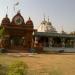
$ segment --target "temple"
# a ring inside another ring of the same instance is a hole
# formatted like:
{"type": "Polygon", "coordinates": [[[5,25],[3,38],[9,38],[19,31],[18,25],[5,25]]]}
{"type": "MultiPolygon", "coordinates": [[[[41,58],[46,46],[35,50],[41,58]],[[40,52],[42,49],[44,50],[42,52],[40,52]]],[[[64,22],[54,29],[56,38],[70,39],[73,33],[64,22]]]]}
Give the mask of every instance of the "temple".
{"type": "Polygon", "coordinates": [[[61,31],[61,33],[58,33],[54,26],[52,24],[49,20],[49,17],[47,21],[44,17],[44,19],[41,23],[37,29],[38,30],[34,29],[34,27],[33,22],[29,16],[28,22],[27,20],[26,23],[23,17],[20,12],[16,12],[18,13],[12,18],[12,21],[10,21],[10,18],[9,20],[7,13],[4,19],[3,17],[2,23],[1,21],[1,26],[3,29],[3,36],[4,37],[0,38],[0,46],[1,48],[5,48],[11,50],[11,49],[14,50],[18,50],[16,51],[24,49],[22,50],[28,50],[34,48],[36,49],[34,50],[41,51],[53,51],[64,50],[66,52],[75,52],[75,35],[68,34],[64,32],[64,30],[61,31]]]}
{"type": "Polygon", "coordinates": [[[39,26],[37,30],[37,32],[35,32],[35,40],[36,38],[35,43],[38,43],[41,44],[44,51],[54,51],[52,50],[56,51],[63,50],[66,52],[75,52],[75,35],[67,34],[66,31],[65,33],[63,29],[61,32],[62,33],[58,33],[55,28],[49,20],[49,17],[47,21],[44,17],[44,19],[39,26]],[[36,42],[36,41],[37,41],[38,42],[36,42]]]}
{"type": "Polygon", "coordinates": [[[23,17],[22,16],[20,12],[16,12],[18,13],[13,17],[11,22],[10,23],[10,18],[9,20],[7,13],[4,19],[3,17],[3,19],[1,25],[3,27],[4,31],[4,37],[2,38],[1,45],[3,48],[10,49],[26,49],[31,48],[33,43],[32,42],[33,37],[32,32],[33,34],[34,28],[33,23],[30,17],[29,17],[28,21],[25,22],[23,17]]]}

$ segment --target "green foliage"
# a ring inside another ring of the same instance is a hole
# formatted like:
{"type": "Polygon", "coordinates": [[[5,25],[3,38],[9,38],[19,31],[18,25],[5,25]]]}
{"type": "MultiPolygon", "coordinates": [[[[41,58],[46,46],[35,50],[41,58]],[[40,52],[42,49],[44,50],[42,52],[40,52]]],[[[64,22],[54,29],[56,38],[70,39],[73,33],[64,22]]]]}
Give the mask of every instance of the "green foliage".
{"type": "Polygon", "coordinates": [[[52,70],[54,71],[49,72],[49,75],[61,75],[62,73],[61,72],[57,70],[52,70]]]}
{"type": "Polygon", "coordinates": [[[4,48],[0,48],[0,53],[5,53],[6,51],[6,49],[4,48]]]}
{"type": "Polygon", "coordinates": [[[0,64],[0,75],[27,75],[27,68],[28,68],[26,64],[22,62],[19,61],[18,63],[18,61],[10,65],[8,65],[0,64]]]}
{"type": "Polygon", "coordinates": [[[0,75],[7,75],[7,71],[8,69],[6,65],[0,64],[0,75]]]}
{"type": "Polygon", "coordinates": [[[63,75],[63,74],[60,69],[56,68],[51,69],[47,68],[43,68],[39,70],[28,70],[28,67],[24,62],[18,61],[14,62],[13,64],[9,65],[0,64],[0,75],[63,75]]]}
{"type": "Polygon", "coordinates": [[[3,27],[0,27],[0,38],[3,38],[5,34],[4,29],[3,27]]]}
{"type": "Polygon", "coordinates": [[[15,63],[9,66],[8,74],[6,75],[27,75],[27,68],[28,68],[26,64],[22,62],[15,62],[15,63]]]}
{"type": "Polygon", "coordinates": [[[62,71],[60,69],[56,68],[57,69],[54,68],[48,71],[48,73],[50,75],[63,75],[62,71]]]}
{"type": "Polygon", "coordinates": [[[75,35],[75,31],[69,33],[72,35],[75,35]]]}

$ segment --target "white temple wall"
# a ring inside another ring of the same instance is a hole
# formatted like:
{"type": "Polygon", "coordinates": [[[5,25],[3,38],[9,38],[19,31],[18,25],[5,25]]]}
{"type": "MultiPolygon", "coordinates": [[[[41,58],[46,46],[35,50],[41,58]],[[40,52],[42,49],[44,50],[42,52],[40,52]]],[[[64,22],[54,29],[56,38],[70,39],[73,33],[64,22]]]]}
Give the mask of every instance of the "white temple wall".
{"type": "Polygon", "coordinates": [[[75,52],[75,48],[56,48],[58,47],[55,48],[51,47],[53,48],[45,47],[42,49],[47,52],[57,52],[63,50],[65,51],[63,52],[75,52]]]}

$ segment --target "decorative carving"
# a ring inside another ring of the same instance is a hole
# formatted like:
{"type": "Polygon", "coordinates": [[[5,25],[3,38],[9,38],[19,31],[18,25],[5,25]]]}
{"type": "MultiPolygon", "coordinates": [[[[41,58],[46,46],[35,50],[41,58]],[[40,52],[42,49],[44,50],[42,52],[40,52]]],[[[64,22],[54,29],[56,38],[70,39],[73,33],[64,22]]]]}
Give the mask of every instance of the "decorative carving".
{"type": "MultiPolygon", "coordinates": [[[[32,44],[32,37],[34,36],[32,35],[33,31],[35,30],[33,29],[33,23],[31,19],[29,18],[29,20],[26,22],[27,24],[25,24],[23,17],[21,16],[20,12],[19,12],[13,17],[12,22],[10,22],[10,25],[8,25],[8,20],[6,15],[6,18],[2,20],[2,26],[3,26],[4,30],[6,32],[5,35],[6,35],[6,37],[4,37],[5,40],[3,41],[3,45],[4,47],[7,46],[6,43],[8,43],[9,42],[10,44],[9,44],[10,48],[16,48],[17,47],[18,49],[22,47],[22,48],[31,48],[31,44],[32,44]],[[9,37],[7,41],[7,37],[9,37]],[[4,42],[6,42],[5,44],[4,42]],[[10,35],[8,36],[8,35],[10,35]],[[4,25],[3,25],[4,24],[4,25]],[[29,25],[28,25],[29,24],[29,25]]],[[[7,47],[8,48],[8,47],[7,47]]]]}
{"type": "Polygon", "coordinates": [[[14,19],[15,24],[17,25],[21,25],[23,22],[23,20],[21,16],[16,16],[14,19]]]}

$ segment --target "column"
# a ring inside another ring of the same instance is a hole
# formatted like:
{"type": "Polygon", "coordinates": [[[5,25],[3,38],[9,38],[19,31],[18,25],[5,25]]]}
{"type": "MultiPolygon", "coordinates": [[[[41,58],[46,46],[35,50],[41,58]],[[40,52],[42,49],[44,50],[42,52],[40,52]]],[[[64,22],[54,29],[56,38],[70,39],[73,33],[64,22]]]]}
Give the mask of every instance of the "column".
{"type": "Polygon", "coordinates": [[[26,43],[25,37],[22,37],[22,46],[25,47],[26,43]]]}
{"type": "Polygon", "coordinates": [[[38,44],[38,37],[35,37],[35,44],[38,44]]]}
{"type": "Polygon", "coordinates": [[[53,40],[50,36],[49,38],[49,47],[52,47],[53,43],[53,40]]]}
{"type": "Polygon", "coordinates": [[[70,45],[71,49],[73,47],[72,44],[73,46],[72,42],[73,42],[71,38],[70,41],[70,45]]]}
{"type": "Polygon", "coordinates": [[[43,42],[43,46],[46,47],[46,38],[44,38],[43,42]]]}
{"type": "Polygon", "coordinates": [[[65,38],[61,38],[62,47],[65,47],[65,38]]]}
{"type": "Polygon", "coordinates": [[[73,46],[75,49],[75,39],[72,41],[74,41],[73,46]]]}
{"type": "Polygon", "coordinates": [[[38,45],[38,37],[35,37],[34,42],[34,47],[36,48],[38,45]]]}

